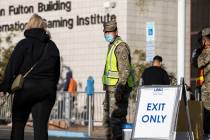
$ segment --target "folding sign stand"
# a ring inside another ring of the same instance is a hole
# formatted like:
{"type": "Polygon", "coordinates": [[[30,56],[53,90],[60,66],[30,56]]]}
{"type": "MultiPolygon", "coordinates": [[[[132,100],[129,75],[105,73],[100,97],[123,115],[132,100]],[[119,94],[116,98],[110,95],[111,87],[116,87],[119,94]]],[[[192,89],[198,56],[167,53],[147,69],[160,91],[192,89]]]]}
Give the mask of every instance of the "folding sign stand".
{"type": "Polygon", "coordinates": [[[187,128],[188,132],[187,130],[188,135],[188,139],[190,140],[194,140],[194,135],[192,130],[191,121],[189,108],[188,103],[186,96],[187,92],[186,94],[186,88],[184,78],[182,78],[181,81],[182,91],[181,89],[182,95],[182,99],[184,103],[185,108],[184,109],[186,114],[187,122],[187,128]]]}
{"type": "Polygon", "coordinates": [[[135,117],[134,127],[132,131],[132,140],[176,140],[176,130],[178,118],[178,116],[180,104],[181,99],[184,100],[185,105],[185,109],[184,109],[187,114],[186,114],[188,126],[188,139],[190,140],[194,140],[194,138],[190,121],[190,117],[188,105],[186,97],[186,92],[184,82],[184,80],[182,80],[182,84],[179,86],[144,86],[139,88],[137,111],[135,117]]]}

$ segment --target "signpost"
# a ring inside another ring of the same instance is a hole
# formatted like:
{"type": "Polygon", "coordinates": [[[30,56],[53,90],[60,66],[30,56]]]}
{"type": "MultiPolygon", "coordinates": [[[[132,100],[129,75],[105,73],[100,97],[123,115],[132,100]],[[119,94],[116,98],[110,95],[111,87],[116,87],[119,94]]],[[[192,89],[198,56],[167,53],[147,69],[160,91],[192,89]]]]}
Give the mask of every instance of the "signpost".
{"type": "Polygon", "coordinates": [[[174,140],[176,136],[175,132],[176,130],[176,126],[179,103],[181,96],[180,87],[178,86],[147,86],[149,87],[144,86],[146,87],[141,87],[139,90],[138,103],[138,109],[137,109],[135,122],[134,129],[132,135],[132,139],[135,140],[174,140]]]}
{"type": "Polygon", "coordinates": [[[94,80],[92,76],[89,76],[87,82],[86,92],[88,96],[88,121],[89,119],[88,124],[88,135],[90,138],[93,128],[93,119],[92,115],[93,117],[92,108],[92,100],[94,99],[92,99],[94,92],[94,80]]]}

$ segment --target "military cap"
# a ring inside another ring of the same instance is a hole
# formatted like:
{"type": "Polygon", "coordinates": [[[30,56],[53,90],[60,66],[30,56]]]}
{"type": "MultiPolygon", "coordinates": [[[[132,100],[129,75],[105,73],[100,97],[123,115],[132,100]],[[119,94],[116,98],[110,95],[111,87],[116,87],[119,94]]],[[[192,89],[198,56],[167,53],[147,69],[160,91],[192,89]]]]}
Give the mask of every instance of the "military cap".
{"type": "Polygon", "coordinates": [[[210,35],[210,28],[204,28],[202,31],[202,36],[205,36],[210,35]]]}
{"type": "Polygon", "coordinates": [[[105,23],[103,25],[104,27],[103,31],[105,32],[110,31],[115,31],[117,28],[117,22],[115,21],[111,21],[107,22],[103,22],[105,23]]]}

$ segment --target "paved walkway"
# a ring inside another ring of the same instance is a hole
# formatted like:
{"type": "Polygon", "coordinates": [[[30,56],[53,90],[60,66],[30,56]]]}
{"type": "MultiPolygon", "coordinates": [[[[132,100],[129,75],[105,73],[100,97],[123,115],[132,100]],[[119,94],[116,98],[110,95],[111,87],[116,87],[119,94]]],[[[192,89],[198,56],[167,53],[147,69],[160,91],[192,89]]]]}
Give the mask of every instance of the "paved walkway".
{"type": "MultiPolygon", "coordinates": [[[[75,126],[65,130],[63,129],[53,128],[55,129],[49,129],[49,133],[48,131],[49,136],[49,140],[79,140],[83,139],[88,140],[105,140],[104,135],[104,131],[103,127],[94,127],[93,133],[92,133],[91,137],[88,137],[87,128],[88,127],[83,127],[75,126]]],[[[11,127],[5,126],[0,126],[0,140],[9,140],[11,129],[11,127]]],[[[33,140],[33,131],[31,127],[26,127],[25,132],[25,140],[33,140]]]]}

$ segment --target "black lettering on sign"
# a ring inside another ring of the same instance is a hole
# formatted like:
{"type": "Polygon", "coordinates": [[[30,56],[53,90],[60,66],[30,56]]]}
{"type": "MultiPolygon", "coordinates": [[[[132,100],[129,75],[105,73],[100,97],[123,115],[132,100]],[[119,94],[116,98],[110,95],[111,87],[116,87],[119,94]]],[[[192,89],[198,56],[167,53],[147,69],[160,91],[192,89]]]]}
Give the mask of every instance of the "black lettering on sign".
{"type": "Polygon", "coordinates": [[[23,31],[25,29],[26,23],[22,23],[19,21],[14,22],[16,23],[10,24],[6,24],[0,25],[0,32],[4,32],[15,31],[23,31]]]}
{"type": "Polygon", "coordinates": [[[5,9],[0,9],[0,16],[5,16],[5,9]]]}
{"type": "Polygon", "coordinates": [[[9,8],[9,15],[14,15],[27,14],[35,12],[34,11],[34,7],[32,6],[27,6],[19,5],[15,7],[14,5],[10,5],[9,8]]]}
{"type": "Polygon", "coordinates": [[[77,26],[85,25],[96,24],[101,24],[105,22],[114,21],[116,20],[116,15],[110,15],[108,12],[108,14],[101,16],[103,15],[97,14],[93,14],[87,17],[83,17],[77,16],[76,20],[77,26]]]}
{"type": "Polygon", "coordinates": [[[72,11],[71,10],[71,1],[62,2],[59,0],[55,1],[57,2],[50,1],[46,4],[42,2],[39,2],[38,5],[38,12],[46,12],[51,11],[66,10],[68,12],[72,11]]]}
{"type": "Polygon", "coordinates": [[[72,18],[66,19],[62,17],[59,18],[61,19],[51,20],[47,20],[46,19],[48,28],[52,28],[67,27],[68,29],[72,29],[73,27],[73,19],[72,18]]]}

